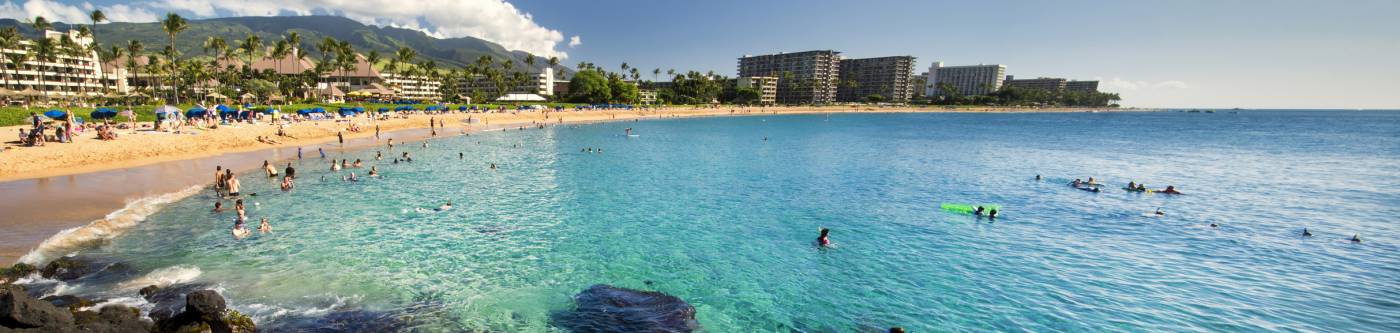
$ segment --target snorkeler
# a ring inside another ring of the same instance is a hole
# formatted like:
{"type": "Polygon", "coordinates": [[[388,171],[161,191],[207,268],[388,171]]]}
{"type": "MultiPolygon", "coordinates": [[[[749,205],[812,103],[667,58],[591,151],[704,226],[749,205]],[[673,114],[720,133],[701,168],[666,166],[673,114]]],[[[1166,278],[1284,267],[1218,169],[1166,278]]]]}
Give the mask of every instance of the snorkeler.
{"type": "Polygon", "coordinates": [[[453,203],[449,200],[448,202],[439,207],[433,210],[438,211],[444,211],[449,210],[453,208],[453,203]]]}
{"type": "Polygon", "coordinates": [[[991,209],[988,214],[988,218],[995,220],[998,213],[998,210],[996,209],[991,209]]]}
{"type": "Polygon", "coordinates": [[[1158,191],[1157,192],[1165,194],[1183,194],[1175,189],[1174,186],[1173,186],[1168,185],[1165,189],[1158,191]]]}
{"type": "Polygon", "coordinates": [[[1302,236],[1305,237],[1311,237],[1314,235],[1306,228],[1305,228],[1302,233],[1302,236]]]}

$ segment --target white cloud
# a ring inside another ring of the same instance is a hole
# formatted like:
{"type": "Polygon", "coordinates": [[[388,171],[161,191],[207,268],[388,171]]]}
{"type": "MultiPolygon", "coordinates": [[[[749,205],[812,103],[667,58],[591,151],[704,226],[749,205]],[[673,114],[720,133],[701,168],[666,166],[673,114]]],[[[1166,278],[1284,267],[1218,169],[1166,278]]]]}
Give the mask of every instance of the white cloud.
{"type": "Polygon", "coordinates": [[[157,20],[157,16],[150,10],[122,4],[116,4],[104,6],[96,6],[88,2],[77,5],[64,4],[49,0],[28,0],[18,5],[14,2],[6,0],[0,7],[0,17],[16,19],[22,21],[32,20],[37,16],[42,16],[53,22],[75,23],[82,24],[90,22],[88,14],[94,9],[101,9],[111,21],[128,22],[152,22],[157,20]]]}
{"type": "Polygon", "coordinates": [[[494,42],[508,49],[524,51],[543,57],[556,56],[566,59],[567,53],[557,49],[565,40],[563,33],[538,25],[529,13],[522,12],[511,4],[500,0],[360,0],[356,1],[334,0],[248,0],[238,1],[216,0],[162,0],[148,5],[158,9],[189,13],[198,17],[231,16],[314,15],[340,15],[366,24],[419,30],[435,37],[444,38],[471,36],[494,42]]]}
{"type": "Polygon", "coordinates": [[[581,45],[581,40],[580,36],[575,35],[570,38],[568,43],[568,47],[572,48],[581,45]]]}

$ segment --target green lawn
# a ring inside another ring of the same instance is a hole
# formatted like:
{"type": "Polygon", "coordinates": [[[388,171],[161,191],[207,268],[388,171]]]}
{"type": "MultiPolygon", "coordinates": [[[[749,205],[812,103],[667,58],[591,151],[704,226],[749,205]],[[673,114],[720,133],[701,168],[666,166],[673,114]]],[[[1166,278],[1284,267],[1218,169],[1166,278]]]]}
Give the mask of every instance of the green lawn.
{"type": "MultiPolygon", "coordinates": [[[[340,107],[347,107],[362,106],[368,111],[374,111],[382,107],[392,109],[402,105],[390,104],[362,103],[315,103],[313,104],[293,104],[280,106],[283,112],[294,112],[300,109],[310,109],[318,107],[324,108],[328,112],[335,112],[340,107]]],[[[41,113],[53,109],[36,107],[28,109],[21,107],[6,106],[0,108],[0,126],[11,126],[28,124],[28,119],[30,112],[41,113]]],[[[137,121],[155,121],[155,116],[153,112],[156,105],[140,105],[131,107],[137,114],[137,121]]],[[[540,104],[548,107],[561,106],[571,110],[577,104],[571,103],[525,103],[521,104],[505,104],[507,109],[514,109],[516,105],[527,105],[540,104]]],[[[95,108],[89,107],[71,108],[78,116],[86,119],[95,108]]],[[[470,104],[476,106],[480,109],[485,108],[495,109],[499,104],[470,104]]],[[[414,104],[416,109],[421,110],[432,104],[414,104]]],[[[191,103],[177,106],[183,110],[187,110],[193,106],[191,103]]],[[[455,111],[461,104],[449,104],[445,105],[455,111]]],[[[110,107],[119,111],[125,110],[125,107],[110,107]]],[[[118,116],[119,120],[126,121],[124,117],[118,116]]]]}

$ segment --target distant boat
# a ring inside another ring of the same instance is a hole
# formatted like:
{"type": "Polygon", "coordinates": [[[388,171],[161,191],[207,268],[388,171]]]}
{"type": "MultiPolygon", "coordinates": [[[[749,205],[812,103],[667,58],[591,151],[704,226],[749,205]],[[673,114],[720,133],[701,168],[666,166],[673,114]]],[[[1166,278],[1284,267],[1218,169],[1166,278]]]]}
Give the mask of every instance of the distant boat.
{"type": "Polygon", "coordinates": [[[1209,113],[1215,113],[1216,111],[1212,109],[1213,110],[1207,110],[1204,112],[1209,113]]]}

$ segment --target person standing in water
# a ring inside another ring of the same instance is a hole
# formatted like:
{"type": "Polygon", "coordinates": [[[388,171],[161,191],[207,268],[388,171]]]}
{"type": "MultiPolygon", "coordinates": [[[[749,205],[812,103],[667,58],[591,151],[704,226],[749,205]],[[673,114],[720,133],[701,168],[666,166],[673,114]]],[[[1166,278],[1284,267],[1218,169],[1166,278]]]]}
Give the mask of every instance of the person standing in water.
{"type": "Polygon", "coordinates": [[[830,245],[829,234],[829,229],[825,228],[821,228],[820,231],[819,236],[816,241],[817,245],[820,247],[826,247],[830,245]]]}
{"type": "Polygon", "coordinates": [[[272,166],[269,161],[265,160],[264,163],[263,167],[265,171],[265,172],[269,178],[274,178],[278,176],[278,173],[275,167],[272,166]]]}
{"type": "Polygon", "coordinates": [[[296,171],[294,167],[293,169],[292,163],[289,162],[286,167],[284,173],[286,177],[291,178],[295,178],[295,173],[296,171]]]}
{"type": "Polygon", "coordinates": [[[261,221],[258,230],[261,233],[268,233],[272,232],[272,230],[268,218],[265,217],[261,219],[261,221]]]}
{"type": "Polygon", "coordinates": [[[222,166],[216,166],[216,170],[214,184],[213,186],[216,194],[221,194],[224,187],[224,174],[222,166]]]}

